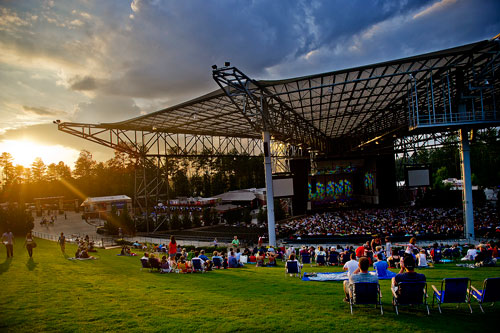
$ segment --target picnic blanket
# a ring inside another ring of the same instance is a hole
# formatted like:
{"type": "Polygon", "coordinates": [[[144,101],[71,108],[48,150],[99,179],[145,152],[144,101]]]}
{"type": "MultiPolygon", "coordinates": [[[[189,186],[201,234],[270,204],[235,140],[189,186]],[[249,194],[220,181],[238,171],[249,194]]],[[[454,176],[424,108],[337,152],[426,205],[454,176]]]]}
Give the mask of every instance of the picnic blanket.
{"type": "Polygon", "coordinates": [[[70,260],[96,260],[99,258],[83,258],[82,258],[71,257],[66,259],[70,260]]]}
{"type": "MultiPolygon", "coordinates": [[[[348,280],[348,272],[336,272],[314,273],[307,273],[305,272],[302,279],[304,281],[341,281],[348,280]]],[[[391,271],[387,271],[387,276],[383,277],[379,277],[379,280],[383,280],[390,279],[397,274],[391,271]]],[[[375,271],[373,271],[369,274],[376,275],[375,271]]]]}

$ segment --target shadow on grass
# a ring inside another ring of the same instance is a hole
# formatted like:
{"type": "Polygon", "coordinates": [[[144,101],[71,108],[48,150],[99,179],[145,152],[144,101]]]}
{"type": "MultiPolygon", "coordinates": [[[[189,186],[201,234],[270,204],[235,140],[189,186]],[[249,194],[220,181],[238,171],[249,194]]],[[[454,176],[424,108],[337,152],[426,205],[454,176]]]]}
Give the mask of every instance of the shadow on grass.
{"type": "Polygon", "coordinates": [[[2,274],[8,271],[11,263],[12,262],[12,258],[6,258],[6,260],[1,264],[0,265],[0,274],[2,274]]]}
{"type": "Polygon", "coordinates": [[[32,257],[30,257],[26,265],[26,268],[27,266],[28,270],[33,271],[36,267],[38,264],[39,263],[35,263],[32,257]]]}

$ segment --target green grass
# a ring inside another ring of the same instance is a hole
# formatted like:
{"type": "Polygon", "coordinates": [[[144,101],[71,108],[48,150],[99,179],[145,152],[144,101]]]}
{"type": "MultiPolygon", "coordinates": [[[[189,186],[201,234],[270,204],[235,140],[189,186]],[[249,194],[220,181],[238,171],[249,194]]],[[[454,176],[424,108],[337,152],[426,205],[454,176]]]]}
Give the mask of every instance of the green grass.
{"type": "MultiPolygon", "coordinates": [[[[200,274],[160,274],[141,271],[138,257],[117,257],[118,250],[98,250],[99,261],[70,261],[65,258],[56,243],[38,239],[33,261],[29,261],[26,250],[22,248],[23,240],[17,239],[13,260],[5,260],[5,249],[2,248],[0,263],[0,331],[26,332],[31,331],[145,331],[211,331],[215,332],[236,331],[312,331],[317,332],[374,330],[379,331],[410,330],[417,331],[479,331],[497,327],[500,305],[487,309],[488,315],[481,314],[477,303],[473,303],[474,314],[470,315],[467,306],[444,305],[444,315],[439,315],[437,308],[431,309],[431,316],[427,316],[423,308],[403,308],[400,315],[396,316],[391,304],[390,281],[381,281],[383,295],[384,315],[372,307],[356,307],[354,316],[350,315],[348,304],[343,302],[342,284],[338,282],[304,282],[296,278],[285,277],[283,265],[277,268],[259,268],[249,265],[241,269],[223,270],[200,274]]],[[[443,277],[470,277],[477,288],[486,277],[500,276],[500,268],[465,269],[448,264],[424,271],[430,284],[438,285],[443,277]]],[[[339,271],[339,268],[308,268],[304,271],[339,271]]],[[[74,245],[67,245],[67,252],[71,257],[76,249],[74,245]]]]}

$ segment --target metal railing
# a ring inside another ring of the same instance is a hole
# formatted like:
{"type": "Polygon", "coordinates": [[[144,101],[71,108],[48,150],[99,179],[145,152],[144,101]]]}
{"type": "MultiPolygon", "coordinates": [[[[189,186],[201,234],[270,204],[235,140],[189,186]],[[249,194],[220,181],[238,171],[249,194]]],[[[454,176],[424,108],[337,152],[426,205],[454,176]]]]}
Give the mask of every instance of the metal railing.
{"type": "MultiPolygon", "coordinates": [[[[89,236],[89,240],[93,242],[95,246],[104,248],[105,247],[113,246],[117,244],[115,239],[110,237],[101,237],[89,236]]],[[[59,235],[44,233],[36,231],[32,231],[32,235],[35,237],[48,240],[57,242],[59,238],[59,235]]],[[[84,239],[85,236],[78,234],[73,234],[69,235],[66,235],[66,242],[75,243],[77,239],[84,239]]]]}

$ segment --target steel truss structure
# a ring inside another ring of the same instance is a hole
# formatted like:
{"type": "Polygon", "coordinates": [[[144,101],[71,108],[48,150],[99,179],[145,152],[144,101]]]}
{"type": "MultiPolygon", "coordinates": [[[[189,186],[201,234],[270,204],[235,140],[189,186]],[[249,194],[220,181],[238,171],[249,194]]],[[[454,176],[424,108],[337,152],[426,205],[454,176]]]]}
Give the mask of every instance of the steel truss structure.
{"type": "MultiPolygon", "coordinates": [[[[274,173],[289,171],[288,158],[301,158],[363,155],[367,151],[378,153],[404,153],[411,146],[439,144],[453,131],[500,126],[500,115],[497,109],[500,87],[497,82],[500,62],[500,42],[498,36],[492,39],[445,50],[376,64],[290,79],[270,81],[252,79],[237,68],[227,63],[222,67],[213,66],[213,77],[219,89],[184,103],[122,122],[99,124],[57,123],[59,130],[132,155],[143,160],[142,164],[162,168],[162,159],[196,156],[215,156],[219,154],[247,154],[253,156],[271,154],[274,173]],[[263,134],[270,134],[269,148],[263,143],[263,134]]],[[[153,197],[162,192],[158,174],[149,181],[145,175],[139,184],[136,197],[153,197]]]]}

